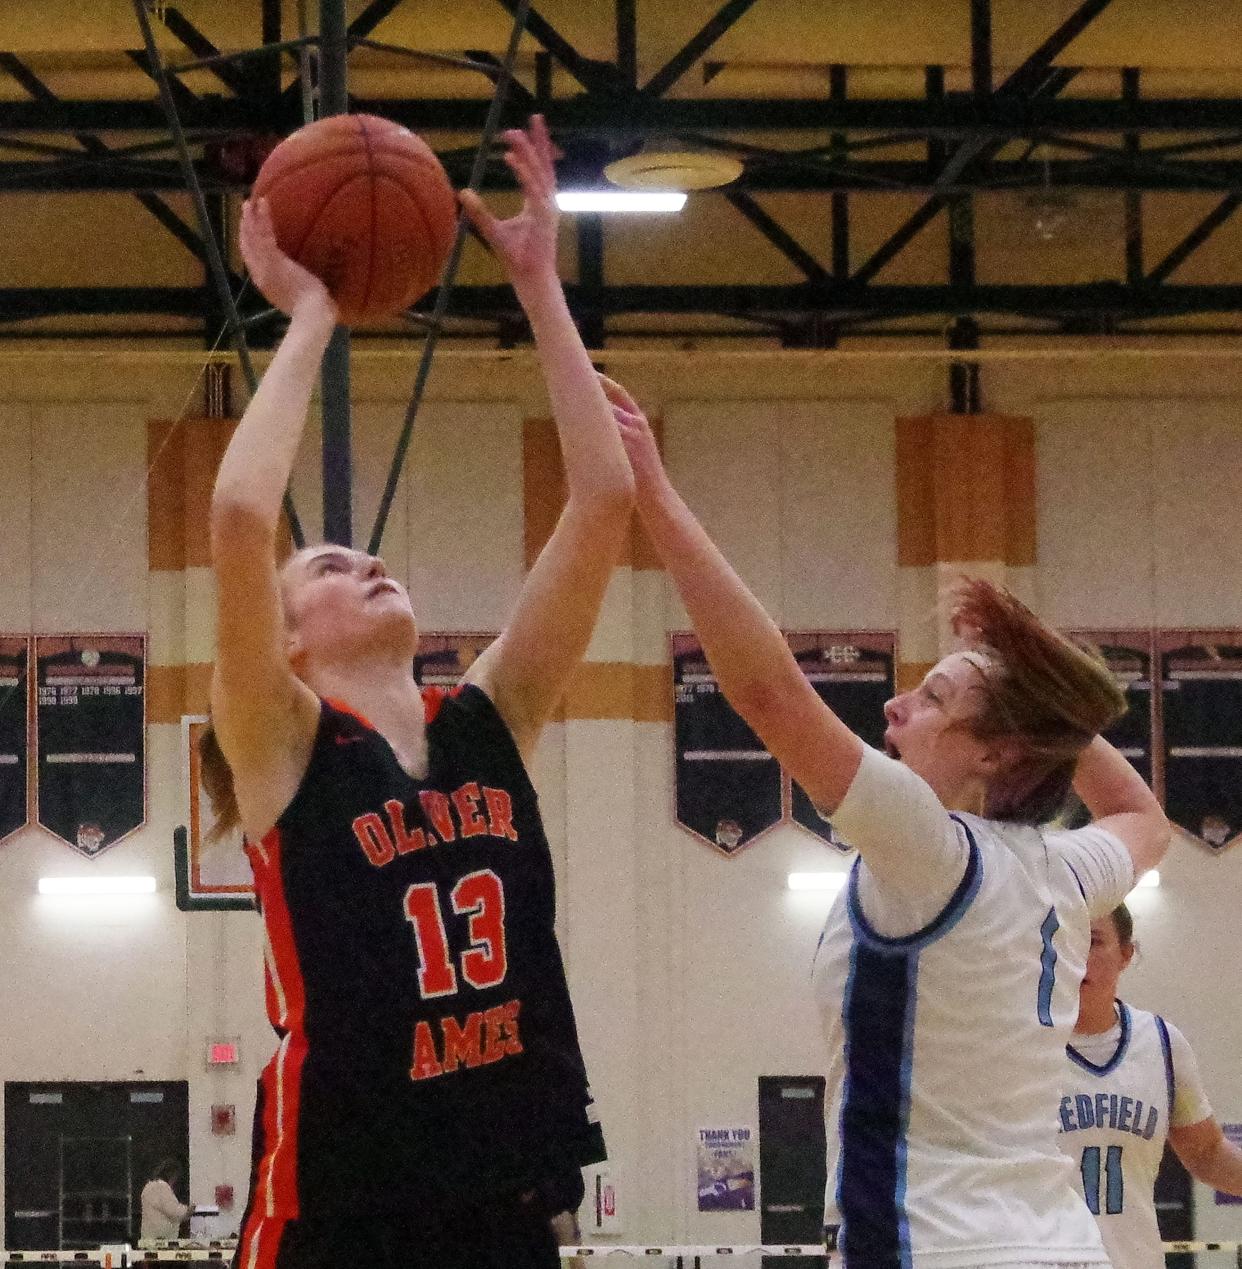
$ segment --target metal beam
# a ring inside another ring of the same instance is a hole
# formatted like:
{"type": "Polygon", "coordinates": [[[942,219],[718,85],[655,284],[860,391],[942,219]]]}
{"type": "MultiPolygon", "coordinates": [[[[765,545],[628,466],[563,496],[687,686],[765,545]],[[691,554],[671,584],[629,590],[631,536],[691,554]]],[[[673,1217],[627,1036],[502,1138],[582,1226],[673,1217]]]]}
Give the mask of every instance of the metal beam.
{"type": "MultiPolygon", "coordinates": [[[[1140,285],[1144,279],[1144,246],[1142,193],[1137,190],[1127,190],[1125,196],[1125,277],[1129,285],[1140,285]]],[[[1136,68],[1124,68],[1122,74],[1122,90],[1123,100],[1132,105],[1138,101],[1140,96],[1140,71],[1136,68]]],[[[1138,133],[1131,131],[1123,136],[1123,148],[1127,159],[1132,165],[1138,161],[1141,150],[1141,140],[1138,133]]]]}
{"type": "Polygon", "coordinates": [[[1230,193],[1205,217],[1147,274],[1146,281],[1151,284],[1161,284],[1224,224],[1232,217],[1242,203],[1242,194],[1230,193]]]}
{"type": "Polygon", "coordinates": [[[1065,20],[1004,82],[999,91],[1011,96],[1020,97],[1033,93],[1040,87],[1054,62],[1068,47],[1110,4],[1112,0],[1083,0],[1078,9],[1065,20]]]}
{"type": "Polygon", "coordinates": [[[618,72],[624,85],[632,92],[637,89],[638,59],[637,18],[637,0],[615,0],[616,55],[618,72]]]}
{"type": "Polygon", "coordinates": [[[575,217],[578,253],[578,285],[576,289],[577,303],[571,307],[584,344],[590,349],[602,349],[606,342],[605,309],[602,302],[604,291],[604,234],[602,218],[599,214],[586,214],[575,217]]]}
{"type": "Polygon", "coordinates": [[[642,88],[642,95],[649,98],[659,98],[734,25],[752,7],[756,0],[728,0],[712,18],[662,67],[651,78],[642,88]]]}
{"type": "MultiPolygon", "coordinates": [[[[841,191],[834,191],[831,197],[831,253],[833,278],[838,282],[848,280],[850,272],[850,209],[848,193],[841,191]]],[[[848,93],[848,69],[843,65],[834,64],[829,70],[830,99],[834,105],[844,101],[848,93]]],[[[835,166],[843,162],[846,156],[847,139],[844,133],[836,132],[830,136],[827,158],[835,166]]]]}
{"type": "MultiPolygon", "coordinates": [[[[135,198],[148,212],[184,246],[201,261],[208,262],[209,247],[202,237],[170,207],[155,195],[145,192],[135,192],[135,198]]],[[[0,67],[19,83],[21,87],[41,104],[55,105],[59,100],[48,86],[28,67],[12,53],[2,52],[0,56],[0,67]]],[[[109,148],[96,136],[86,133],[77,133],[75,139],[85,153],[95,158],[112,157],[109,148]]]]}
{"type": "MultiPolygon", "coordinates": [[[[532,7],[526,17],[525,30],[546,50],[590,93],[604,93],[620,84],[616,68],[610,64],[586,57],[577,50],[544,18],[532,7]]],[[[521,11],[523,0],[497,0],[515,19],[521,11]]]]}
{"type": "Polygon", "coordinates": [[[812,281],[825,282],[830,276],[828,271],[780,224],[745,192],[734,188],[724,190],[726,200],[740,213],[784,256],[812,281]]]}
{"type": "Polygon", "coordinates": [[[972,91],[978,100],[985,101],[993,92],[993,65],[991,0],[971,0],[971,51],[972,91]]]}
{"type": "Polygon", "coordinates": [[[349,24],[348,35],[352,38],[366,37],[401,4],[402,0],[374,0],[349,24]]]}
{"type": "MultiPolygon", "coordinates": [[[[161,19],[162,25],[174,36],[197,58],[220,58],[221,50],[184,16],[178,8],[171,6],[164,8],[161,19]]],[[[210,72],[228,89],[240,96],[250,96],[257,85],[246,68],[224,61],[210,66],[210,72]]]]}
{"type": "MultiPolygon", "coordinates": [[[[744,319],[799,317],[818,312],[836,321],[849,318],[873,320],[924,314],[956,315],[1005,314],[1042,318],[1131,322],[1201,313],[1242,313],[1242,285],[1182,285],[1169,283],[1133,288],[1116,281],[1061,285],[978,285],[961,289],[942,285],[840,284],[831,281],[825,284],[761,285],[644,285],[603,287],[594,305],[608,317],[631,314],[728,315],[744,319]]],[[[203,300],[201,287],[73,287],[57,288],[0,288],[0,321],[17,321],[53,315],[162,315],[202,320],[203,300]]],[[[453,292],[454,318],[493,322],[521,318],[511,287],[506,286],[459,286],[453,292]]],[[[565,287],[570,303],[585,313],[592,305],[576,284],[565,287]]],[[[171,333],[182,339],[194,339],[194,329],[171,333]]],[[[424,301],[418,311],[429,312],[431,304],[424,301]]]]}
{"type": "MultiPolygon", "coordinates": [[[[321,366],[322,476],[323,540],[348,547],[352,545],[352,430],[350,388],[350,337],[348,327],[337,325],[325,351],[321,366]]],[[[321,117],[345,114],[349,109],[348,78],[348,42],[345,0],[320,0],[319,93],[321,117]]]]}
{"type": "MultiPolygon", "coordinates": [[[[948,186],[935,186],[927,162],[916,160],[852,160],[847,163],[752,164],[732,187],[751,194],[855,192],[879,198],[894,194],[943,194],[946,198],[970,191],[1019,192],[1043,185],[1043,166],[1017,160],[992,160],[948,186]]],[[[175,163],[166,160],[127,159],[113,150],[98,155],[43,161],[0,160],[0,191],[76,191],[149,192],[184,191],[184,182],[175,163]]],[[[1048,162],[1049,183],[1056,187],[1089,190],[1137,190],[1153,193],[1222,193],[1242,188],[1242,160],[1221,161],[1210,165],[1165,163],[1158,170],[1144,165],[1131,171],[1117,164],[1065,160],[1048,162]]],[[[469,170],[468,158],[457,150],[440,155],[453,184],[460,185],[469,170]]],[[[516,187],[509,172],[498,164],[489,166],[482,187],[487,190],[511,191],[516,187]]],[[[205,190],[243,189],[225,181],[219,173],[199,161],[195,166],[205,190]]],[[[573,134],[557,130],[562,140],[571,140],[573,134]]],[[[709,192],[695,197],[716,197],[709,192]]],[[[0,140],[0,151],[9,143],[0,140]]]]}
{"type": "MultiPolygon", "coordinates": [[[[616,97],[587,94],[547,100],[545,112],[553,128],[648,129],[671,132],[724,130],[732,133],[786,131],[898,132],[955,139],[982,131],[998,139],[1055,132],[1122,133],[1132,130],[1198,134],[1242,131],[1242,98],[1147,98],[1132,107],[1115,98],[995,99],[982,110],[968,97],[950,96],[932,112],[920,98],[857,99],[835,104],[827,98],[646,98],[642,93],[626,101],[624,118],[619,118],[616,97]]],[[[0,100],[0,132],[163,131],[160,108],[148,100],[75,100],[52,103],[0,100]]],[[[480,130],[489,108],[486,98],[355,97],[355,108],[395,119],[419,131],[480,130]]],[[[187,129],[282,131],[298,125],[301,111],[295,94],[275,111],[238,98],[204,98],[183,113],[187,129]]],[[[510,108],[505,121],[521,122],[521,115],[510,108]]]]}

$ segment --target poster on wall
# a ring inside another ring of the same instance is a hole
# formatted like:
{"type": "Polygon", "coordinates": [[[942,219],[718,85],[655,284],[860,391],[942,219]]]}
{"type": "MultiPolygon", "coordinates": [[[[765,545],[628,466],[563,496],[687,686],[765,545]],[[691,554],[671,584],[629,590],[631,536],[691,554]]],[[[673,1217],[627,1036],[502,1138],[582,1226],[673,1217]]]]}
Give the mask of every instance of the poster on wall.
{"type": "MultiPolygon", "coordinates": [[[[896,637],[892,632],[848,631],[795,633],[787,634],[788,644],[816,692],[844,723],[867,743],[881,749],[886,726],[882,706],[894,694],[896,637]]],[[[787,804],[793,822],[844,853],[851,847],[833,832],[831,825],[820,816],[801,787],[785,775],[787,804]]]]}
{"type": "Polygon", "coordinates": [[[783,820],[781,769],[755,734],[727,702],[695,636],[688,634],[671,635],[674,688],[675,781],[675,814],[680,826],[726,855],[734,855],[783,820]]]}
{"type": "Polygon", "coordinates": [[[1168,817],[1203,846],[1219,854],[1242,839],[1242,630],[1180,630],[1159,633],[1164,759],[1164,801],[1168,817]]]}
{"type": "Polygon", "coordinates": [[[28,689],[29,641],[28,636],[0,636],[0,843],[27,825],[29,818],[28,793],[28,741],[29,719],[28,689]]]}
{"type": "Polygon", "coordinates": [[[752,1211],[755,1207],[755,1159],[753,1130],[747,1126],[702,1128],[698,1130],[697,1155],[697,1194],[699,1211],[752,1211]]]}
{"type": "Polygon", "coordinates": [[[145,747],[145,637],[141,635],[61,635],[35,637],[37,769],[37,823],[87,857],[95,857],[144,824],[146,806],[145,747]]]}
{"type": "Polygon", "coordinates": [[[476,659],[497,637],[496,633],[463,632],[420,635],[414,666],[415,679],[422,687],[455,687],[476,659]]]}

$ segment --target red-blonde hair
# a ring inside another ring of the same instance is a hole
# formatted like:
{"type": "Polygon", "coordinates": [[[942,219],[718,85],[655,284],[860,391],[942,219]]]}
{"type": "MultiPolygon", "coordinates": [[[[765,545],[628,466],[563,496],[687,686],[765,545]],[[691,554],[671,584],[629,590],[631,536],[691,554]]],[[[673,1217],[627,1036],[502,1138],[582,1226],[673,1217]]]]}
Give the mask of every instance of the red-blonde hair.
{"type": "Polygon", "coordinates": [[[1096,736],[1117,721],[1126,711],[1125,695],[1101,657],[1050,629],[1010,592],[980,578],[961,581],[952,593],[950,617],[954,633],[986,657],[982,708],[970,725],[972,733],[981,739],[1006,738],[1015,742],[1017,756],[988,786],[983,813],[989,818],[1030,823],[1047,823],[1061,810],[1069,794],[1077,757],[1096,736]]]}
{"type": "Polygon", "coordinates": [[[199,735],[198,745],[200,778],[213,810],[214,821],[206,836],[207,841],[217,841],[240,826],[240,810],[236,796],[233,774],[221,747],[213,725],[209,722],[199,735]]]}

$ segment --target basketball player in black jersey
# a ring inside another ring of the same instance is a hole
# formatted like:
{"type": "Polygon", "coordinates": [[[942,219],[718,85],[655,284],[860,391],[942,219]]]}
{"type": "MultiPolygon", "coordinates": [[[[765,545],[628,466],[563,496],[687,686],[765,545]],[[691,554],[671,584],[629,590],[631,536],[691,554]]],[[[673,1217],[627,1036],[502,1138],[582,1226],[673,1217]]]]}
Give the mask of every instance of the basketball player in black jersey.
{"type": "Polygon", "coordinates": [[[558,1264],[548,1217],[582,1194],[578,1167],[604,1157],[554,929],[553,864],[526,768],[545,722],[588,643],[632,507],[632,477],[601,386],[572,323],[555,270],[556,221],[552,145],[538,117],[527,132],[507,133],[508,158],[526,198],[518,216],[497,222],[476,198],[463,194],[466,211],[506,267],[534,332],[563,450],[569,498],[551,539],[528,575],[507,626],[454,692],[420,692],[411,673],[417,635],[409,598],[376,557],[329,544],[300,551],[278,570],[275,547],[282,498],[335,312],[324,285],[279,251],[264,206],[247,206],[241,226],[241,250],[256,285],[290,317],[289,329],[222,460],[211,510],[213,562],[218,592],[218,646],[212,700],[215,733],[232,782],[265,923],[268,1010],[281,1041],[260,1082],[252,1186],[238,1251],[240,1269],[316,1269],[337,1266],[519,1269],[558,1264]]]}

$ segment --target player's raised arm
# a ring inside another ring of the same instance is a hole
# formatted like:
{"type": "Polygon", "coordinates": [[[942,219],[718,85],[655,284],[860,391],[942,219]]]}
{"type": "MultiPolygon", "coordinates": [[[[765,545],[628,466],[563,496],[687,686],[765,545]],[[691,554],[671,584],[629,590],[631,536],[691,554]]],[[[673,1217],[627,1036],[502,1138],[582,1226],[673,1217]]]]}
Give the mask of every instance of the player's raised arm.
{"type": "Polygon", "coordinates": [[[1167,850],[1171,837],[1171,826],[1154,794],[1129,761],[1101,736],[1097,736],[1078,759],[1073,786],[1091,815],[1096,827],[1108,830],[1124,843],[1131,856],[1136,877],[1159,864],[1167,850]]]}
{"type": "Polygon", "coordinates": [[[818,696],[803,673],[778,627],[738,576],[674,488],[665,471],[646,416],[622,386],[608,380],[606,387],[635,477],[639,512],[650,538],[676,586],[724,695],[817,806],[830,811],[840,803],[858,769],[864,744],[818,696]]]}
{"type": "Polygon", "coordinates": [[[212,715],[221,748],[233,771],[243,827],[253,836],[267,830],[295,789],[308,758],[318,714],[317,698],[295,675],[287,653],[275,548],[282,504],[323,353],[335,324],[336,310],[323,284],[279,250],[265,204],[246,204],[240,230],[241,251],[253,279],[266,298],[291,317],[288,330],[232,438],[221,463],[211,504],[210,535],[217,596],[217,651],[212,688],[212,715]]]}
{"type": "Polygon", "coordinates": [[[462,194],[463,205],[477,228],[504,263],[532,328],[556,423],[565,467],[568,500],[553,534],[528,575],[515,608],[501,636],[473,665],[468,677],[491,695],[525,757],[531,755],[539,734],[588,645],[633,505],[633,478],[601,385],[570,315],[556,270],[556,210],[553,148],[542,118],[535,116],[527,132],[507,132],[507,161],[519,179],[525,199],[519,215],[498,222],[473,193],[462,194]]]}

